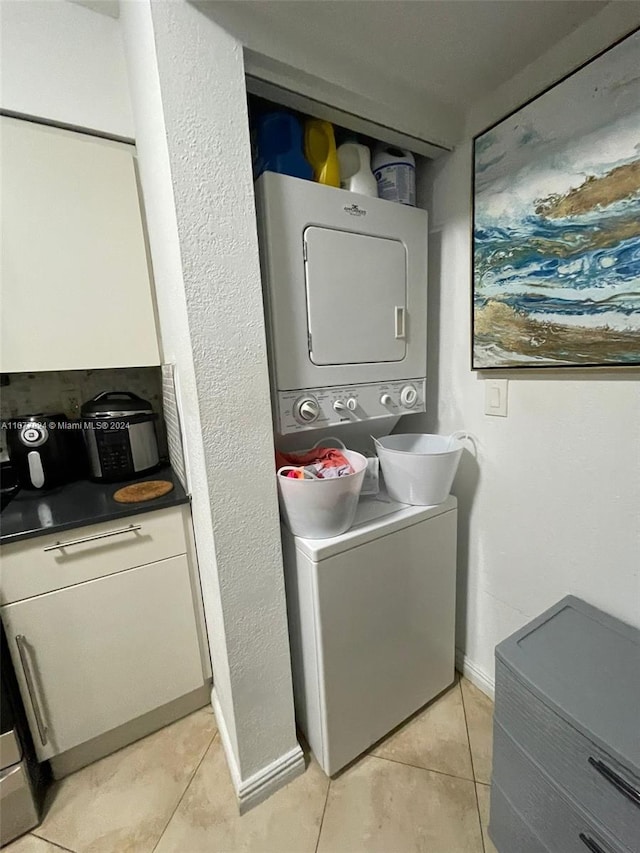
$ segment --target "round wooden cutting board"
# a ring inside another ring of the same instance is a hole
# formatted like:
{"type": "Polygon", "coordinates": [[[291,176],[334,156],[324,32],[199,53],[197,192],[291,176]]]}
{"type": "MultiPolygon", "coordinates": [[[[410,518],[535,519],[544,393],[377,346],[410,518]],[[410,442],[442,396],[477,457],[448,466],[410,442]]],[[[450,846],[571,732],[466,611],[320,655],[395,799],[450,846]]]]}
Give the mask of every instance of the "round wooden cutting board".
{"type": "Polygon", "coordinates": [[[165,495],[170,492],[174,487],[172,482],[161,480],[152,480],[126,486],[117,490],[113,495],[114,500],[121,503],[136,503],[151,500],[165,495]]]}

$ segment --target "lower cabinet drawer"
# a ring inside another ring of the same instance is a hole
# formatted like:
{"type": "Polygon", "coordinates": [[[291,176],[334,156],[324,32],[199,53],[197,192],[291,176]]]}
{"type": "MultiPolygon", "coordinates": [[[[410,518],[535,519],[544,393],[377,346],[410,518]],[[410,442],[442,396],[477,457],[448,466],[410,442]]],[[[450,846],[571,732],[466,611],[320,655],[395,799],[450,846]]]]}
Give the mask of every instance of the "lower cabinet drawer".
{"type": "Polygon", "coordinates": [[[2,607],[1,612],[38,757],[42,760],[64,752],[203,686],[204,681],[187,557],[181,555],[2,607]]]}
{"type": "Polygon", "coordinates": [[[0,553],[2,569],[2,585],[0,591],[0,604],[7,604],[86,581],[187,552],[184,507],[178,506],[146,513],[142,513],[110,522],[104,522],[2,546],[0,553]]]}
{"type": "Polygon", "coordinates": [[[519,746],[563,789],[626,847],[640,851],[640,805],[633,802],[634,792],[640,797],[640,782],[628,767],[622,767],[526,689],[512,673],[498,659],[496,667],[496,697],[495,718],[510,734],[519,746]]]}
{"type": "Polygon", "coordinates": [[[548,850],[514,807],[501,789],[494,783],[491,790],[491,801],[489,835],[499,853],[554,853],[548,850]]]}
{"type": "MultiPolygon", "coordinates": [[[[627,848],[620,844],[605,828],[598,824],[560,789],[551,780],[520,748],[498,722],[494,722],[493,784],[503,791],[508,791],[510,804],[521,815],[521,819],[530,827],[550,853],[634,853],[639,853],[638,846],[627,848]]],[[[499,836],[500,830],[497,816],[492,812],[493,833],[499,836]]],[[[503,853],[517,853],[514,849],[503,853]]]]}

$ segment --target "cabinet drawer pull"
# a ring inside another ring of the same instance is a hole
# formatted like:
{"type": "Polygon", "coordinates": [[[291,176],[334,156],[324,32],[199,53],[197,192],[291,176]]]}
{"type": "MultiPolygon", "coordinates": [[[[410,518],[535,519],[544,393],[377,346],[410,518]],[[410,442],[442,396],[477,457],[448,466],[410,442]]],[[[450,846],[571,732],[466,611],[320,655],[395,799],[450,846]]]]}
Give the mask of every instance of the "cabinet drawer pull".
{"type": "Polygon", "coordinates": [[[45,547],[42,551],[47,552],[64,549],[68,547],[82,544],[94,541],[127,533],[135,532],[141,530],[141,525],[132,525],[115,530],[63,542],[58,542],[53,545],[45,547]]]}
{"type": "Polygon", "coordinates": [[[580,833],[579,838],[591,853],[606,853],[606,851],[592,838],[584,833],[580,833]]]}
{"type": "Polygon", "coordinates": [[[589,764],[609,782],[622,794],[633,803],[640,808],[640,792],[603,762],[590,756],[588,759],[589,764]]]}
{"type": "Polygon", "coordinates": [[[27,642],[25,636],[20,634],[15,636],[15,639],[19,654],[21,664],[36,722],[41,742],[44,747],[48,741],[48,729],[44,722],[43,716],[38,702],[35,687],[29,666],[28,655],[26,646],[27,642]]]}

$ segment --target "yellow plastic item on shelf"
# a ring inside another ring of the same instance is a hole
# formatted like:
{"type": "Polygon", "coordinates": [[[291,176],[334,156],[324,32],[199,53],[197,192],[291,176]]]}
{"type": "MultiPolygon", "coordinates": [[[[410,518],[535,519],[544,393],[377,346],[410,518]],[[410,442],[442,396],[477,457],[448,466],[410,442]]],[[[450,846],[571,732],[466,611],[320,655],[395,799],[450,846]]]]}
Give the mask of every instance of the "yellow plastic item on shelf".
{"type": "Polygon", "coordinates": [[[305,157],[314,170],[314,180],[320,183],[336,187],[340,187],[340,172],[334,133],[332,124],[327,121],[316,119],[307,119],[305,123],[304,140],[305,157]]]}

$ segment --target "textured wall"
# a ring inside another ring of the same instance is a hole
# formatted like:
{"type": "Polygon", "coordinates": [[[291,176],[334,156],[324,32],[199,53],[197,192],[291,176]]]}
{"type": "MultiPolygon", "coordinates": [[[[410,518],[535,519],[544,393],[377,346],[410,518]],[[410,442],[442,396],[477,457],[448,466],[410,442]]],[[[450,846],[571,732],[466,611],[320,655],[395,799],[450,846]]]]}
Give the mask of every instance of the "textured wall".
{"type": "Polygon", "coordinates": [[[156,298],[164,361],[174,364],[181,392],[185,458],[189,466],[192,495],[192,514],[208,635],[217,692],[224,712],[230,741],[237,754],[232,694],[224,630],[224,622],[218,581],[207,475],[187,309],[170,165],[149,2],[122,3],[121,14],[131,97],[134,115],[139,168],[154,275],[156,298]]]}
{"type": "Polygon", "coordinates": [[[123,15],[132,76],[137,141],[156,281],[165,359],[178,361],[184,392],[186,430],[194,497],[194,518],[217,694],[237,750],[236,761],[243,780],[296,747],[287,627],[274,472],[267,366],[241,47],[233,39],[186,2],[151,4],[159,80],[148,80],[149,57],[142,57],[146,35],[144,16],[150,11],[148,3],[124,4],[123,15]]]}
{"type": "MultiPolygon", "coordinates": [[[[430,400],[433,405],[427,419],[412,419],[411,429],[423,427],[444,433],[464,427],[478,438],[478,464],[466,454],[453,489],[459,500],[459,532],[457,644],[486,679],[493,680],[495,644],[567,593],[572,593],[640,628],[640,370],[500,372],[509,379],[508,418],[484,416],[484,376],[469,369],[471,261],[471,142],[429,167],[420,188],[430,210],[430,400]]],[[[632,21],[613,6],[521,75],[471,116],[474,131],[486,126],[628,30],[632,21]]]]}
{"type": "Polygon", "coordinates": [[[63,0],[4,0],[0,6],[2,69],[1,105],[3,109],[127,138],[133,138],[133,123],[127,84],[125,61],[119,21],[63,0]]]}

